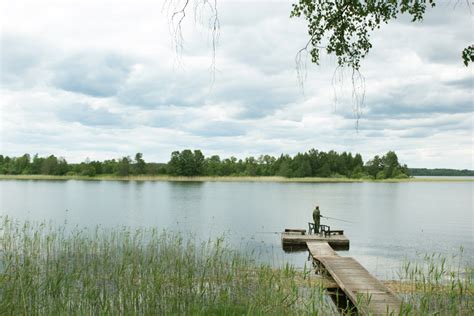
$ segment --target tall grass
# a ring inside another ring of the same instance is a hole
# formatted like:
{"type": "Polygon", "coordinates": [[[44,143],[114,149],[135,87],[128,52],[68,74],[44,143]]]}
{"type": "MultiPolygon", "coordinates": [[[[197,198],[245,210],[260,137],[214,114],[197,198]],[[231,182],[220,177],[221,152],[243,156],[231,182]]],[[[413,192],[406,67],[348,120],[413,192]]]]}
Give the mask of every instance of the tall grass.
{"type": "Polygon", "coordinates": [[[459,253],[448,258],[440,254],[435,254],[425,255],[420,259],[412,261],[405,261],[398,274],[399,278],[398,284],[394,288],[404,299],[403,309],[404,313],[422,315],[474,315],[474,291],[473,284],[474,270],[472,266],[472,258],[468,258],[467,263],[463,257],[463,248],[461,247],[459,253]]]}
{"type": "MultiPolygon", "coordinates": [[[[198,243],[192,237],[154,229],[139,229],[121,228],[111,229],[97,228],[93,230],[75,228],[66,232],[65,227],[47,224],[22,223],[0,216],[0,314],[15,315],[98,314],[116,315],[167,314],[193,315],[292,314],[310,314],[329,315],[339,313],[325,293],[322,283],[315,282],[311,275],[315,272],[305,268],[302,272],[288,264],[276,269],[268,265],[259,263],[255,254],[243,254],[230,249],[221,238],[198,243]]],[[[472,285],[473,270],[460,264],[461,260],[456,263],[437,255],[425,256],[422,262],[407,262],[400,271],[400,280],[392,284],[392,288],[403,297],[402,314],[473,315],[474,292],[472,285]]],[[[370,300],[355,304],[361,310],[365,310],[370,300]]]]}
{"type": "Polygon", "coordinates": [[[64,229],[44,224],[19,223],[3,217],[1,227],[0,312],[14,315],[57,314],[257,314],[278,314],[335,313],[330,301],[324,298],[324,290],[310,281],[306,274],[288,265],[278,269],[259,263],[228,248],[221,238],[197,244],[191,239],[185,240],[177,234],[149,229],[131,230],[127,228],[108,230],[98,228],[93,231],[76,229],[66,233],[64,229]]]}

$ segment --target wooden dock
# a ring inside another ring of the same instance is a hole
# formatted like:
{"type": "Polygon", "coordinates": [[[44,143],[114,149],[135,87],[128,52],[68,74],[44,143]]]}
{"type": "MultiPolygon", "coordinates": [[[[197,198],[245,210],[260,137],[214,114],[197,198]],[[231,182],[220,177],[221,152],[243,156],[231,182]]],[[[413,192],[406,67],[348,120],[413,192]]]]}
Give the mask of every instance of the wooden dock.
{"type": "Polygon", "coordinates": [[[338,250],[349,250],[349,239],[342,234],[330,234],[326,236],[314,234],[298,233],[296,229],[287,229],[282,235],[282,244],[284,250],[306,250],[308,242],[327,242],[333,249],[338,250]]]}
{"type": "Polygon", "coordinates": [[[344,292],[346,296],[356,307],[359,306],[358,313],[366,315],[398,315],[401,303],[401,300],[380,281],[373,276],[359,263],[354,259],[350,257],[340,257],[333,249],[329,241],[323,240],[313,240],[306,241],[306,245],[312,257],[334,280],[340,289],[344,292]],[[360,305],[368,307],[360,311],[360,305]]]}

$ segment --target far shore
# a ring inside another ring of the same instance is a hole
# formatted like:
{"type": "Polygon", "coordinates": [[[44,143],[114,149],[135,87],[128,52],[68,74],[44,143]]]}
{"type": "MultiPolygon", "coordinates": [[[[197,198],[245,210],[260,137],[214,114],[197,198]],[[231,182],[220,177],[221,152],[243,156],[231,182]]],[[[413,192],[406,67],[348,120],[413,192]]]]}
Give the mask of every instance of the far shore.
{"type": "Polygon", "coordinates": [[[0,175],[0,180],[58,180],[62,181],[71,180],[100,181],[98,180],[117,181],[159,181],[182,182],[269,182],[292,183],[355,183],[370,182],[381,183],[412,182],[474,182],[474,178],[470,179],[461,177],[457,178],[453,177],[432,177],[422,178],[388,179],[379,180],[369,179],[333,178],[312,177],[300,178],[289,178],[274,176],[218,176],[220,177],[204,176],[187,177],[179,176],[157,175],[134,175],[128,176],[106,175],[100,175],[91,177],[87,176],[71,175],[58,176],[52,175],[0,175]]]}

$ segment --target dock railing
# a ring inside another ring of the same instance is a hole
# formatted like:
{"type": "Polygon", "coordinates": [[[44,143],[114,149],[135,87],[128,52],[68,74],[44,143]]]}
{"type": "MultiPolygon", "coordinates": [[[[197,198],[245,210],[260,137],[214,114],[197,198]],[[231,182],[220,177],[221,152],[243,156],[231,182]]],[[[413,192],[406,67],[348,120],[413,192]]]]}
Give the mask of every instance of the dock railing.
{"type": "Polygon", "coordinates": [[[343,235],[344,231],[342,230],[331,230],[330,226],[329,225],[321,224],[318,232],[316,232],[316,227],[314,223],[312,222],[308,222],[308,226],[309,228],[308,230],[309,234],[320,234],[320,233],[324,236],[339,235],[343,235]]]}

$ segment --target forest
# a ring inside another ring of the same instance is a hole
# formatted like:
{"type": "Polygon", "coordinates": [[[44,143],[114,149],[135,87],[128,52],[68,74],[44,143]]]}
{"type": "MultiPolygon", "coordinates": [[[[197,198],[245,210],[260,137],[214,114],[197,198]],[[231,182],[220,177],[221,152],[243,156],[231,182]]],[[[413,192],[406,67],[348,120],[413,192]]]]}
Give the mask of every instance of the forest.
{"type": "Polygon", "coordinates": [[[382,156],[376,156],[364,163],[361,155],[344,152],[340,153],[332,150],[328,152],[320,151],[314,149],[291,156],[287,154],[282,154],[278,157],[267,155],[262,155],[257,158],[251,156],[240,160],[236,157],[222,158],[216,154],[206,158],[200,150],[186,150],[172,152],[169,162],[163,163],[145,162],[142,153],[136,153],[134,157],[127,156],[117,159],[99,161],[87,159],[80,163],[68,163],[64,158],[53,155],[41,157],[37,154],[32,157],[28,154],[18,157],[11,157],[0,155],[0,174],[19,175],[50,175],[81,176],[114,175],[118,176],[143,175],[198,176],[278,176],[290,178],[317,177],[368,179],[406,178],[410,176],[408,167],[399,163],[396,153],[391,150],[382,156]]]}
{"type": "Polygon", "coordinates": [[[474,176],[474,170],[470,170],[464,169],[460,170],[456,169],[436,168],[435,169],[421,168],[410,168],[409,170],[411,175],[414,176],[474,176]]]}

